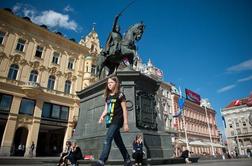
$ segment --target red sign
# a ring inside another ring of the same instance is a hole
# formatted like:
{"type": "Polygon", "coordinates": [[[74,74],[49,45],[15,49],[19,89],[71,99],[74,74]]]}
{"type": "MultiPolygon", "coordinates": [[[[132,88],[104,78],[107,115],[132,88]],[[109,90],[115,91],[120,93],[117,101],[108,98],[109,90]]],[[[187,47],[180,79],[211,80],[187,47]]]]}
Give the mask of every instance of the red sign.
{"type": "Polygon", "coordinates": [[[239,100],[235,100],[234,103],[235,106],[239,106],[243,103],[239,100]]]}
{"type": "Polygon", "coordinates": [[[200,95],[199,95],[196,93],[190,90],[186,89],[185,88],[186,98],[192,101],[192,102],[196,102],[195,103],[200,105],[200,101],[201,99],[200,95]]]}

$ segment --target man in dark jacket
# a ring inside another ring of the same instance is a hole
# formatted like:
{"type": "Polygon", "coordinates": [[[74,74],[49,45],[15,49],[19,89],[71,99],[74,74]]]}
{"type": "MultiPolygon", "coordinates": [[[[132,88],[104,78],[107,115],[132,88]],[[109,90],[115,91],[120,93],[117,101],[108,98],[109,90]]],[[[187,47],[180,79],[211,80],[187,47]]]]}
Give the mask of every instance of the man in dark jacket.
{"type": "Polygon", "coordinates": [[[191,161],[189,161],[189,150],[186,150],[182,152],[181,157],[184,158],[185,162],[187,163],[191,163],[191,161]]]}

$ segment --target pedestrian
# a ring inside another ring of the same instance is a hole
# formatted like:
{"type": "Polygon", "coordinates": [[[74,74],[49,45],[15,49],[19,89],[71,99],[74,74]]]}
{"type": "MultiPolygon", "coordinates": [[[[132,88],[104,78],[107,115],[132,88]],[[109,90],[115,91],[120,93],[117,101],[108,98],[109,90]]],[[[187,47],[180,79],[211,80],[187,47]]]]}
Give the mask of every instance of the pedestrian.
{"type": "Polygon", "coordinates": [[[33,157],[33,155],[35,147],[34,141],[33,140],[30,148],[30,156],[33,157]]]}
{"type": "Polygon", "coordinates": [[[143,148],[142,137],[140,134],[137,134],[135,140],[133,142],[133,152],[132,156],[135,160],[135,164],[136,166],[141,165],[142,165],[142,162],[144,154],[143,148]]]}
{"type": "Polygon", "coordinates": [[[66,141],[66,145],[63,151],[60,155],[60,159],[57,165],[60,166],[65,165],[63,164],[67,164],[67,159],[66,161],[64,157],[70,154],[71,148],[71,141],[66,141]]]}
{"type": "Polygon", "coordinates": [[[247,155],[249,159],[251,155],[251,151],[248,147],[247,150],[247,155]]]}
{"type": "Polygon", "coordinates": [[[123,127],[124,131],[127,132],[129,131],[128,122],[128,117],[126,105],[126,100],[125,95],[121,92],[120,91],[120,86],[118,78],[115,76],[111,76],[113,77],[108,78],[107,83],[105,90],[104,96],[105,98],[105,105],[104,110],[101,116],[100,115],[99,123],[103,122],[105,117],[106,127],[108,128],[105,139],[102,152],[96,164],[98,166],[103,166],[104,164],[107,160],[108,159],[111,147],[112,142],[113,138],[122,155],[124,160],[124,166],[132,166],[130,158],[130,155],[129,155],[121,137],[120,128],[123,127]]]}
{"type": "Polygon", "coordinates": [[[76,142],[72,142],[72,144],[71,149],[69,154],[63,157],[63,161],[64,160],[68,159],[70,161],[71,165],[72,166],[77,166],[77,161],[83,159],[82,153],[80,148],[77,144],[76,142]]]}
{"type": "Polygon", "coordinates": [[[18,147],[18,156],[23,156],[24,154],[24,150],[25,148],[23,144],[21,142],[18,147]]]}
{"type": "Polygon", "coordinates": [[[54,144],[52,149],[53,155],[55,155],[56,157],[57,153],[57,146],[55,145],[54,144]]]}
{"type": "Polygon", "coordinates": [[[232,157],[228,151],[227,155],[228,159],[231,159],[232,157]]]}
{"type": "Polygon", "coordinates": [[[189,150],[186,150],[182,152],[181,156],[185,161],[187,163],[191,163],[191,161],[189,159],[189,150]]]}

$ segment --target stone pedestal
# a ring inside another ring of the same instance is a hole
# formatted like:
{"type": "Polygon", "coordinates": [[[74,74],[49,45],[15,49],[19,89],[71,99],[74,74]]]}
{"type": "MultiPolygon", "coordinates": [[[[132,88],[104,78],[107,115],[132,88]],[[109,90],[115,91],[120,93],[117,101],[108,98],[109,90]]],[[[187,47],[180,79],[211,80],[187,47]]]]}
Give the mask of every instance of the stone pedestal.
{"type": "MultiPolygon", "coordinates": [[[[147,158],[170,158],[173,152],[170,135],[164,131],[158,131],[158,124],[162,124],[157,122],[157,116],[155,96],[160,84],[159,82],[136,71],[118,71],[117,75],[121,83],[121,91],[123,91],[126,97],[128,113],[128,118],[130,131],[127,133],[121,132],[125,145],[130,155],[132,152],[132,144],[136,134],[142,134],[144,141],[144,148],[147,158]]],[[[73,139],[75,139],[80,146],[84,154],[90,154],[94,155],[95,159],[99,158],[100,153],[101,153],[106,132],[105,124],[102,125],[98,123],[99,118],[103,111],[104,107],[104,100],[103,95],[107,79],[103,79],[87,88],[77,93],[80,98],[80,112],[75,134],[73,139]]],[[[110,154],[109,160],[122,160],[122,156],[116,146],[113,142],[110,154]]]]}

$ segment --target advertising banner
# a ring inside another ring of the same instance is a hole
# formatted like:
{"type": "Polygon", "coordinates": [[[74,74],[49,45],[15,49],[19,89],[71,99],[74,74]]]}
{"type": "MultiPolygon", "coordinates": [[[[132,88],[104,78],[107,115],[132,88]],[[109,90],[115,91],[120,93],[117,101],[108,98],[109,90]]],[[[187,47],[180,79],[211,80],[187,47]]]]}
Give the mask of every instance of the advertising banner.
{"type": "Polygon", "coordinates": [[[185,90],[187,100],[188,99],[195,103],[200,105],[200,101],[201,99],[200,95],[199,95],[196,93],[190,90],[186,89],[185,90]]]}

